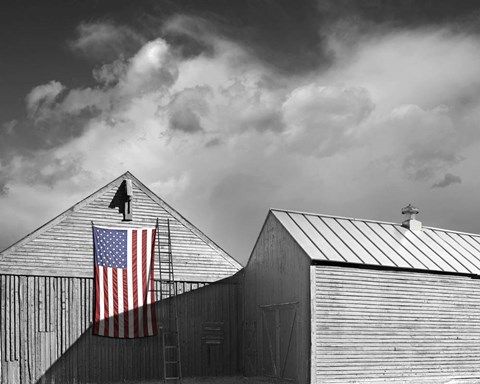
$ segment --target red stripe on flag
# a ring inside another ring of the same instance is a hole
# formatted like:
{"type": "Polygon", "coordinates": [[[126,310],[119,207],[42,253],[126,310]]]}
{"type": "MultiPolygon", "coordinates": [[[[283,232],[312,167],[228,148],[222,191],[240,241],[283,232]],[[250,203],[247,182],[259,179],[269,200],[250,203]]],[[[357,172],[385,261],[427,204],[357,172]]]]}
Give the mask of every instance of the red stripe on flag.
{"type": "Polygon", "coordinates": [[[96,335],[100,334],[99,333],[100,311],[100,290],[99,267],[97,264],[95,267],[95,280],[96,285],[95,290],[95,312],[94,329],[93,333],[96,335]]]}
{"type": "Polygon", "coordinates": [[[124,334],[120,336],[122,337],[129,337],[129,317],[128,296],[128,285],[127,274],[127,270],[126,268],[123,272],[123,296],[124,310],[123,314],[124,328],[124,334]]]}
{"type": "Polygon", "coordinates": [[[147,316],[148,312],[147,301],[148,292],[147,269],[147,230],[143,230],[142,233],[142,277],[143,309],[142,307],[143,313],[143,336],[148,335],[148,320],[147,316]]]}
{"type": "Polygon", "coordinates": [[[108,268],[106,267],[102,267],[103,269],[103,278],[104,300],[104,331],[103,335],[109,336],[109,319],[111,315],[109,312],[109,306],[108,287],[109,283],[108,278],[108,268]]]}
{"type": "Polygon", "coordinates": [[[156,319],[155,303],[154,286],[154,263],[155,257],[154,250],[156,235],[156,230],[153,230],[152,233],[151,261],[150,266],[150,285],[151,289],[150,294],[150,303],[151,301],[150,307],[152,323],[152,334],[155,335],[157,334],[156,319]]]}
{"type": "Polygon", "coordinates": [[[137,231],[133,229],[132,234],[132,262],[133,294],[133,307],[134,317],[134,337],[139,337],[138,330],[139,326],[138,321],[138,299],[137,264],[137,231]]]}
{"type": "Polygon", "coordinates": [[[112,270],[113,298],[113,308],[114,312],[113,315],[113,320],[114,326],[113,333],[114,337],[118,337],[119,335],[119,318],[118,297],[118,287],[117,272],[117,268],[113,268],[112,270]]]}

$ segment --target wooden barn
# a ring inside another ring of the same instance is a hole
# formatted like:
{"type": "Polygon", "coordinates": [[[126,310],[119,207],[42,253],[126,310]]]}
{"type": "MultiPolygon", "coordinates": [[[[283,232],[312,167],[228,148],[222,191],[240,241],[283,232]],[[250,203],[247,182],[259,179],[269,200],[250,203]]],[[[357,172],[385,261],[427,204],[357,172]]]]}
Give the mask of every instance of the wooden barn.
{"type": "MultiPolygon", "coordinates": [[[[241,287],[236,275],[242,266],[198,229],[151,191],[131,174],[127,172],[58,216],[17,243],[0,253],[0,383],[102,383],[162,379],[162,354],[160,336],[131,339],[118,339],[91,335],[94,305],[92,224],[124,228],[155,227],[158,217],[160,230],[165,233],[168,221],[171,228],[171,243],[175,273],[175,284],[179,294],[177,302],[179,323],[182,366],[183,376],[228,375],[239,371],[239,356],[241,287]]],[[[155,273],[155,299],[159,300],[160,282],[157,262],[155,273]]],[[[163,238],[160,247],[166,246],[163,238]]]]}
{"type": "Polygon", "coordinates": [[[470,234],[422,226],[415,218],[416,210],[410,206],[403,210],[408,216],[402,224],[390,223],[279,210],[269,212],[245,270],[245,374],[291,379],[300,383],[480,383],[480,235],[470,234]]]}

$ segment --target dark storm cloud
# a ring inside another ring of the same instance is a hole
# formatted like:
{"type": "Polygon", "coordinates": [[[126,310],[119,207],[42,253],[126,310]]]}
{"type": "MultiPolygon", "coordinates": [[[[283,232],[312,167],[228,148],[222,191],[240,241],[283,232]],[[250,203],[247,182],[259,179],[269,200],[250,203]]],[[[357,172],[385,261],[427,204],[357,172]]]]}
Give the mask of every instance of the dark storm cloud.
{"type": "Polygon", "coordinates": [[[204,35],[209,32],[225,37],[241,44],[259,59],[281,70],[297,73],[310,70],[328,64],[328,56],[322,48],[322,38],[318,32],[320,27],[316,1],[302,0],[293,2],[289,0],[244,0],[229,2],[218,0],[212,0],[207,2],[197,1],[185,1],[181,3],[168,1],[155,1],[147,14],[139,17],[138,27],[144,30],[146,34],[160,34],[186,57],[212,53],[213,48],[204,35]],[[158,28],[165,22],[179,17],[189,19],[188,30],[171,28],[158,28]]]}
{"type": "Polygon", "coordinates": [[[189,109],[184,109],[182,110],[178,110],[173,112],[170,117],[170,129],[175,130],[181,131],[187,133],[191,133],[198,132],[203,130],[200,124],[198,116],[193,112],[189,109]]]}
{"type": "Polygon", "coordinates": [[[209,140],[205,145],[206,148],[214,147],[218,146],[222,144],[222,141],[219,139],[217,138],[216,138],[209,140]]]}
{"type": "Polygon", "coordinates": [[[8,182],[7,178],[2,176],[0,171],[0,197],[5,196],[8,194],[8,190],[7,183],[8,182]]]}
{"type": "Polygon", "coordinates": [[[454,175],[450,173],[447,173],[442,180],[439,181],[432,185],[432,188],[444,188],[449,186],[453,184],[460,184],[462,181],[461,177],[454,175]]]}
{"type": "Polygon", "coordinates": [[[53,115],[36,122],[34,120],[27,118],[11,123],[4,124],[0,132],[0,162],[6,164],[16,155],[28,155],[36,151],[46,150],[57,147],[81,135],[86,130],[86,123],[99,114],[99,111],[93,108],[86,108],[74,115],[64,114],[53,115]]]}
{"type": "Polygon", "coordinates": [[[424,0],[420,1],[412,0],[318,0],[318,9],[324,20],[333,21],[347,19],[370,22],[370,26],[374,24],[389,24],[393,27],[404,27],[421,26],[430,24],[453,23],[467,23],[474,22],[480,8],[478,2],[473,0],[468,0],[459,2],[451,0],[424,0]]]}

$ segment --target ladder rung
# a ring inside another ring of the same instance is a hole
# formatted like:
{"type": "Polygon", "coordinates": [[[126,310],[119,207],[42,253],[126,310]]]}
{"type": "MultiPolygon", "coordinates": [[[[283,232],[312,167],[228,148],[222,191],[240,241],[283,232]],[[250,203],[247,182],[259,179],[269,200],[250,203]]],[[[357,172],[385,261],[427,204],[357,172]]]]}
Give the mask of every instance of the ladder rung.
{"type": "Polygon", "coordinates": [[[181,378],[179,377],[165,377],[165,380],[178,380],[181,378]]]}
{"type": "Polygon", "coordinates": [[[173,360],[175,361],[165,361],[166,364],[176,364],[180,362],[177,360],[173,360]]]}

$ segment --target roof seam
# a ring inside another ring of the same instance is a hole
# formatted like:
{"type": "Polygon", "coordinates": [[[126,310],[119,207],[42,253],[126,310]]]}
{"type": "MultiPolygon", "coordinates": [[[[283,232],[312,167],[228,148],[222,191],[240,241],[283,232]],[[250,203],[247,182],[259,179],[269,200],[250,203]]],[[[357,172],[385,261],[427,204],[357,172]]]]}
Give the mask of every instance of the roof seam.
{"type": "MultiPolygon", "coordinates": [[[[429,260],[441,271],[444,271],[444,269],[436,262],[429,256],[420,248],[416,245],[409,239],[405,236],[405,237],[409,243],[429,260]]],[[[412,231],[413,234],[418,240],[419,241],[425,245],[425,243],[413,232],[412,231]]],[[[394,227],[402,236],[404,236],[403,234],[398,228],[394,227]]],[[[445,261],[441,256],[440,257],[441,259],[445,261]]]]}
{"type": "Polygon", "coordinates": [[[339,221],[342,219],[334,219],[343,230],[347,232],[354,241],[374,260],[379,264],[381,264],[379,260],[377,260],[377,259],[357,238],[357,237],[352,235],[349,230],[346,229],[344,225],[339,221]]]}
{"type": "Polygon", "coordinates": [[[293,218],[290,213],[286,212],[287,214],[295,225],[299,228],[299,230],[303,232],[303,233],[310,241],[319,251],[328,261],[329,259],[327,256],[320,248],[310,237],[293,218]]]}

